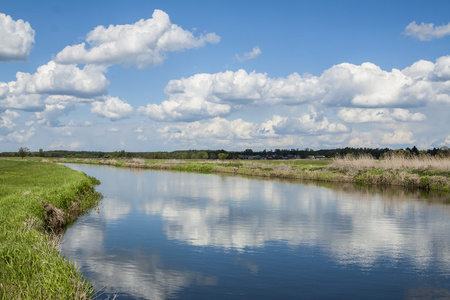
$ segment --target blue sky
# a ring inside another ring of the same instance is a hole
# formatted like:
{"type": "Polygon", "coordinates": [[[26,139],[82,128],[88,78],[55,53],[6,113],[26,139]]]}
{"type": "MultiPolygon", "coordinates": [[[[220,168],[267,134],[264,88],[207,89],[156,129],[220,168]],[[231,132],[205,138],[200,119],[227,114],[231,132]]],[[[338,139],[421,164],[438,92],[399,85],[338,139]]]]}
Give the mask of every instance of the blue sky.
{"type": "Polygon", "coordinates": [[[186,149],[223,149],[227,150],[293,148],[381,147],[402,148],[416,146],[421,149],[450,145],[450,68],[450,1],[70,1],[18,1],[0,3],[0,151],[15,151],[23,145],[35,151],[41,148],[45,150],[166,151],[186,149]]]}

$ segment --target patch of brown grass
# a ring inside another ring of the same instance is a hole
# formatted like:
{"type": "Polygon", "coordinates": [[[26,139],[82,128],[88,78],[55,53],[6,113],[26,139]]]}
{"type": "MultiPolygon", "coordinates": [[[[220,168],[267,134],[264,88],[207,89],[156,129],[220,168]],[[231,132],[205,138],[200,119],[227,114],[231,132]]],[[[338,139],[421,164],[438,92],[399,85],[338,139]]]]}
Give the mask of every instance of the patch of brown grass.
{"type": "Polygon", "coordinates": [[[361,155],[363,156],[351,157],[339,157],[332,160],[331,164],[326,167],[329,169],[345,170],[351,173],[356,173],[373,169],[388,170],[434,171],[450,172],[450,158],[443,157],[421,156],[406,157],[402,156],[390,155],[378,160],[369,155],[361,155]]]}
{"type": "Polygon", "coordinates": [[[66,223],[66,218],[63,211],[50,203],[44,203],[43,208],[44,206],[45,217],[47,225],[50,230],[55,233],[58,233],[63,230],[64,226],[66,223]]]}

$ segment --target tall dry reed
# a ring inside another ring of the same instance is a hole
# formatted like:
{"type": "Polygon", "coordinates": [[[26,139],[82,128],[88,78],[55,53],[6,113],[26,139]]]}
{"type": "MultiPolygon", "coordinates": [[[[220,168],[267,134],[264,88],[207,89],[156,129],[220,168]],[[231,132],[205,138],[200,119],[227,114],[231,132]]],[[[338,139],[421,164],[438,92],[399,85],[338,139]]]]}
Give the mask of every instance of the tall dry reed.
{"type": "Polygon", "coordinates": [[[328,168],[331,169],[345,170],[351,172],[358,172],[372,169],[393,170],[431,171],[433,170],[438,171],[450,172],[450,157],[416,156],[408,157],[397,155],[389,155],[379,160],[375,159],[370,155],[362,155],[353,157],[351,156],[334,158],[328,168]]]}

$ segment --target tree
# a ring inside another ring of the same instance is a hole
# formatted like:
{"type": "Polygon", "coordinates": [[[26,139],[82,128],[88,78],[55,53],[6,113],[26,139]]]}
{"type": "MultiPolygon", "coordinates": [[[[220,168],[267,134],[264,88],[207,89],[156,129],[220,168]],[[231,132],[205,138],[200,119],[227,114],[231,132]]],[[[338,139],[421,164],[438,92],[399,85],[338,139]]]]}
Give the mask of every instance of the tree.
{"type": "Polygon", "coordinates": [[[197,152],[195,155],[195,158],[198,159],[208,159],[208,153],[205,151],[199,151],[201,152],[197,152]]]}
{"type": "Polygon", "coordinates": [[[220,153],[219,152],[218,157],[220,160],[224,160],[228,157],[228,153],[220,153]]]}
{"type": "Polygon", "coordinates": [[[440,148],[438,152],[438,155],[442,157],[446,157],[450,156],[450,149],[446,146],[444,146],[440,148]]]}
{"type": "Polygon", "coordinates": [[[29,154],[29,149],[26,147],[20,147],[18,153],[18,154],[22,159],[29,154]]]}

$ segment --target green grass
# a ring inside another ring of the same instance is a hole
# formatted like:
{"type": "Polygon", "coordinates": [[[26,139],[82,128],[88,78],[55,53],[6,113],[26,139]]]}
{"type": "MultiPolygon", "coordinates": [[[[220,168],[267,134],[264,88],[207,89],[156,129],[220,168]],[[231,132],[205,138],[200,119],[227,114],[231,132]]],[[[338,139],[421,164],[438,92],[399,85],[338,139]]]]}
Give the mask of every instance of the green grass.
{"type": "Polygon", "coordinates": [[[443,176],[450,177],[450,172],[446,171],[434,170],[426,170],[422,171],[412,171],[412,173],[415,173],[421,176],[443,176]]]}
{"type": "Polygon", "coordinates": [[[58,250],[60,236],[49,231],[49,224],[43,207],[43,203],[50,203],[63,211],[67,221],[73,220],[80,214],[95,206],[99,198],[94,191],[93,180],[85,174],[57,164],[42,163],[35,160],[20,159],[10,160],[0,159],[0,299],[88,299],[94,292],[91,285],[77,271],[74,264],[62,258],[58,250]]]}
{"type": "Polygon", "coordinates": [[[209,173],[213,172],[214,166],[215,165],[210,164],[192,163],[191,164],[177,165],[173,166],[172,169],[172,170],[183,171],[194,172],[205,173],[209,173]]]}

